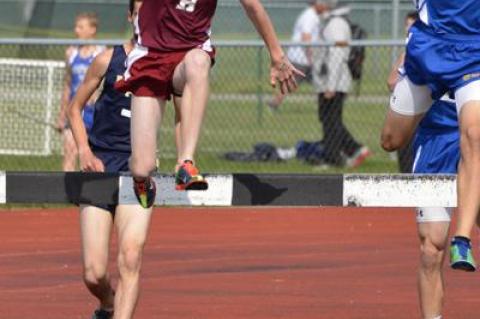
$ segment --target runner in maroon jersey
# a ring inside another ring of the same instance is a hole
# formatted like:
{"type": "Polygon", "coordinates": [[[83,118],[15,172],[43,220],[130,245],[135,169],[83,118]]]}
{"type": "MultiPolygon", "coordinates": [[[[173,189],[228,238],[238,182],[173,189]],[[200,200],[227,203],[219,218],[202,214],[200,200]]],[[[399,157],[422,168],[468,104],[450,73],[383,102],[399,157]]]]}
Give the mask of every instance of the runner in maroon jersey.
{"type": "MultiPolygon", "coordinates": [[[[127,64],[128,68],[123,79],[116,83],[118,90],[133,93],[132,106],[131,132],[132,154],[130,168],[135,181],[134,186],[135,193],[142,206],[149,207],[153,205],[155,197],[155,186],[149,174],[155,169],[156,135],[163,113],[166,101],[173,95],[182,97],[180,109],[181,120],[180,131],[181,138],[176,171],[176,190],[202,190],[208,188],[208,184],[193,163],[194,156],[207,103],[209,91],[209,72],[215,53],[210,41],[210,28],[217,4],[217,0],[144,0],[137,22],[137,46],[128,57],[127,64]]],[[[272,23],[259,0],[240,0],[248,16],[264,40],[271,57],[271,66],[270,81],[274,88],[279,81],[282,94],[294,91],[297,87],[295,76],[304,76],[301,72],[294,68],[286,58],[275,33],[272,23]]]]}

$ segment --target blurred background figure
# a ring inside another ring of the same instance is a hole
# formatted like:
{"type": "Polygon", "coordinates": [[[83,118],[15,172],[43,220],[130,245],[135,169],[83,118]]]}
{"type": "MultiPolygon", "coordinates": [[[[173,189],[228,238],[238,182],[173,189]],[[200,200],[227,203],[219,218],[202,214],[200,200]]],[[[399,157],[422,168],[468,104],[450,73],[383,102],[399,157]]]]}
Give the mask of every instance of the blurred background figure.
{"type": "MultiPolygon", "coordinates": [[[[402,149],[398,151],[398,157],[399,173],[411,173],[413,164],[413,152],[412,141],[407,146],[402,149]]],[[[403,66],[405,55],[404,51],[399,57],[392,67],[392,68],[388,77],[387,84],[390,91],[392,93],[398,78],[398,71],[401,66],[403,66]]],[[[408,36],[408,31],[413,24],[418,18],[418,13],[415,11],[409,11],[405,17],[404,28],[405,26],[405,36],[408,36]]]]}
{"type": "MultiPolygon", "coordinates": [[[[63,171],[74,171],[76,167],[78,152],[67,117],[67,109],[69,104],[75,95],[80,85],[84,79],[88,68],[98,54],[103,51],[104,47],[93,45],[77,46],[68,47],[65,52],[66,70],[61,100],[60,110],[57,120],[57,130],[62,133],[63,141],[63,158],[62,167],[63,171]]],[[[97,31],[98,19],[96,13],[81,13],[76,16],[74,30],[76,38],[80,40],[90,40],[95,39],[97,31]]],[[[87,105],[83,112],[83,119],[88,132],[93,123],[94,111],[94,98],[87,105]]]]}
{"type": "Polygon", "coordinates": [[[344,166],[351,168],[359,167],[371,153],[369,149],[356,141],[343,122],[342,116],[344,104],[352,83],[352,76],[348,64],[350,50],[349,43],[352,38],[351,28],[347,16],[351,10],[347,7],[337,7],[337,0],[318,0],[316,2],[320,12],[324,27],[320,34],[320,39],[333,45],[320,49],[314,59],[313,81],[315,89],[318,94],[318,111],[319,119],[322,124],[324,133],[325,159],[327,165],[344,166]]]}
{"type": "MultiPolygon", "coordinates": [[[[294,26],[291,41],[306,44],[318,42],[321,25],[321,21],[319,15],[321,13],[322,7],[321,1],[314,0],[310,0],[309,5],[298,17],[294,26]]],[[[294,66],[305,74],[305,78],[298,77],[297,80],[299,83],[305,81],[311,82],[312,76],[313,51],[311,47],[301,46],[293,46],[295,47],[290,47],[287,53],[288,58],[294,66]]],[[[279,92],[275,94],[272,100],[268,101],[267,104],[272,111],[277,111],[286,96],[279,92]]]]}

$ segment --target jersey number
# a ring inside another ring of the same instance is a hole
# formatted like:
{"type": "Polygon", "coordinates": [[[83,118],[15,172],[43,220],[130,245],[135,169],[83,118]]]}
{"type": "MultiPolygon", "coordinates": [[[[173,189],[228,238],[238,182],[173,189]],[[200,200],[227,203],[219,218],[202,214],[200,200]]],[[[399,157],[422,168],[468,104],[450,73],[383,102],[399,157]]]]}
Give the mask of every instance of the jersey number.
{"type": "Polygon", "coordinates": [[[192,12],[195,10],[196,2],[197,4],[198,0],[180,0],[179,4],[176,7],[177,9],[188,12],[192,12]]]}

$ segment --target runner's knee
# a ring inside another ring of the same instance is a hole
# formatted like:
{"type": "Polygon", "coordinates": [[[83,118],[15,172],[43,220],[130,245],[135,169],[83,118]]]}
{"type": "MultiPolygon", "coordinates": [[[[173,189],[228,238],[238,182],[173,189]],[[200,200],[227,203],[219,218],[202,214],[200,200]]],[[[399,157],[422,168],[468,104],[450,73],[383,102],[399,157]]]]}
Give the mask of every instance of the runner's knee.
{"type": "Polygon", "coordinates": [[[466,143],[462,143],[462,145],[468,147],[468,153],[463,155],[469,156],[467,154],[479,156],[480,152],[480,125],[471,125],[464,130],[462,136],[466,143]]]}
{"type": "Polygon", "coordinates": [[[141,265],[143,249],[143,245],[135,243],[136,244],[128,244],[120,248],[118,259],[118,266],[120,274],[121,275],[135,274],[139,273],[141,265]]]}
{"type": "Polygon", "coordinates": [[[147,177],[156,169],[156,165],[155,158],[139,157],[132,157],[131,161],[130,162],[130,169],[133,176],[138,177],[147,177]]]}
{"type": "Polygon", "coordinates": [[[435,271],[441,268],[443,256],[446,248],[444,243],[436,242],[428,237],[423,237],[421,243],[421,267],[425,270],[430,272],[435,271]]]}
{"type": "Polygon", "coordinates": [[[107,272],[106,267],[101,267],[101,266],[90,264],[92,265],[87,265],[84,267],[83,278],[86,285],[90,287],[94,286],[98,286],[104,281],[107,279],[107,272]]]}
{"type": "Polygon", "coordinates": [[[403,137],[390,127],[386,127],[382,130],[381,139],[381,145],[384,150],[388,152],[392,152],[397,150],[399,149],[408,143],[409,142],[404,140],[406,139],[403,137]]]}

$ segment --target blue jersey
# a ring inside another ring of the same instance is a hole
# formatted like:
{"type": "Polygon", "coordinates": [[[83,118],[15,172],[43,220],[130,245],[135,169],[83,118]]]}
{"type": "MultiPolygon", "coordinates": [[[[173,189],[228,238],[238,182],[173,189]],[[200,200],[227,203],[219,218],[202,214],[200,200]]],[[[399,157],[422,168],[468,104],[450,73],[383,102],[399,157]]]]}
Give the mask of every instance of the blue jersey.
{"type": "Polygon", "coordinates": [[[441,173],[448,174],[456,174],[458,163],[460,159],[460,135],[458,126],[456,105],[449,99],[435,101],[431,108],[420,123],[413,142],[414,158],[413,173],[432,174],[441,173]]]}
{"type": "Polygon", "coordinates": [[[413,0],[418,10],[421,21],[432,28],[435,33],[442,34],[476,35],[480,35],[480,1],[476,0],[413,0]]]}
{"type": "Polygon", "coordinates": [[[452,131],[458,131],[459,129],[456,105],[454,101],[446,98],[439,100],[435,101],[425,116],[419,124],[417,134],[441,134],[452,131]]]}
{"type": "Polygon", "coordinates": [[[75,48],[70,58],[69,62],[69,66],[71,71],[70,92],[70,100],[72,100],[85,77],[88,69],[91,64],[97,55],[101,52],[102,48],[98,47],[92,54],[86,57],[82,57],[78,48],[75,48]]]}
{"type": "Polygon", "coordinates": [[[104,77],[102,92],[95,104],[95,114],[92,128],[89,134],[89,142],[92,147],[93,151],[106,151],[124,153],[131,153],[130,136],[130,112],[131,98],[122,93],[114,89],[114,85],[118,78],[122,76],[126,70],[125,62],[127,55],[123,46],[114,46],[112,57],[104,77]]]}

